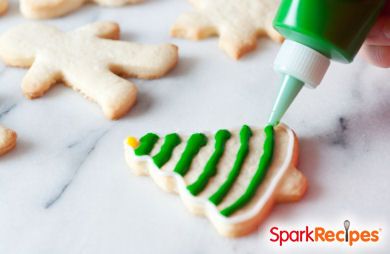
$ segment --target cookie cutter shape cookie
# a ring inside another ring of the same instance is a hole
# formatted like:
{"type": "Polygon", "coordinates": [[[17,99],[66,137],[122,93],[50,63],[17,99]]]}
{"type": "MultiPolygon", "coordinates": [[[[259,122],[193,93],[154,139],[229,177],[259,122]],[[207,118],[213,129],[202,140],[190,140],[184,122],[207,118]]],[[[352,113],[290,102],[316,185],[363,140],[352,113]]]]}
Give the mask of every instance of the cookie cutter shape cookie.
{"type": "Polygon", "coordinates": [[[8,0],[0,0],[0,15],[4,14],[7,10],[8,8],[8,0]]]}
{"type": "Polygon", "coordinates": [[[159,187],[167,191],[178,193],[186,206],[192,213],[207,217],[221,235],[236,237],[247,234],[255,230],[270,211],[274,204],[283,202],[296,201],[302,197],[306,189],[306,179],[296,168],[298,157],[298,144],[297,138],[291,129],[284,125],[280,125],[274,128],[268,125],[265,129],[252,129],[245,125],[239,131],[219,130],[215,135],[196,133],[188,137],[174,133],[161,137],[150,132],[141,138],[130,137],[124,141],[125,157],[128,165],[136,175],[150,175],[159,187]]]}
{"type": "Polygon", "coordinates": [[[237,59],[256,48],[257,38],[261,36],[266,35],[274,40],[279,42],[283,41],[283,37],[272,27],[272,21],[278,6],[279,1],[271,0],[190,0],[196,11],[181,14],[171,29],[171,35],[177,37],[195,40],[203,39],[215,35],[219,35],[219,46],[232,58],[237,59]]]}
{"type": "Polygon", "coordinates": [[[65,15],[80,8],[83,5],[89,2],[92,2],[100,5],[107,6],[115,7],[122,6],[128,4],[133,4],[141,2],[143,0],[20,0],[20,9],[23,15],[28,18],[39,19],[45,19],[57,17],[65,15]]]}
{"type": "Polygon", "coordinates": [[[13,149],[16,145],[17,135],[14,131],[4,127],[0,125],[0,155],[2,155],[8,152],[13,149]]]}
{"type": "Polygon", "coordinates": [[[24,94],[29,98],[36,98],[41,96],[55,84],[59,82],[63,82],[93,101],[100,105],[106,117],[110,119],[118,119],[128,112],[136,101],[137,91],[135,84],[121,77],[134,77],[144,79],[158,78],[164,75],[175,66],[178,60],[178,48],[172,44],[152,45],[147,45],[128,42],[118,40],[120,33],[118,24],[111,22],[97,22],[67,33],[63,32],[52,26],[35,23],[23,24],[11,29],[0,36],[0,57],[7,64],[11,66],[30,68],[23,80],[22,87],[24,94]]]}

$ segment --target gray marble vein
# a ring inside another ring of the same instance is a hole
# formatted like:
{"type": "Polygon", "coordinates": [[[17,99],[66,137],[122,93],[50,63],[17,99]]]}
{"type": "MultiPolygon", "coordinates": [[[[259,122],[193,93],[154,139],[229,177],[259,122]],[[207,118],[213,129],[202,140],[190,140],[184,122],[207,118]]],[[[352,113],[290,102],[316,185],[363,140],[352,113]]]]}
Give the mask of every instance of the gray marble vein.
{"type": "Polygon", "coordinates": [[[81,155],[81,158],[74,166],[72,175],[60,190],[60,191],[47,201],[45,205],[45,209],[49,209],[58,202],[77,176],[82,167],[96,147],[100,140],[107,134],[109,130],[104,130],[102,131],[93,131],[87,135],[87,137],[78,140],[67,145],[66,148],[67,150],[71,150],[75,149],[80,150],[79,147],[82,147],[84,151],[81,155]]]}
{"type": "Polygon", "coordinates": [[[345,149],[348,147],[348,120],[344,117],[339,117],[338,120],[337,126],[334,132],[331,137],[331,143],[334,145],[339,146],[345,149]]]}
{"type": "Polygon", "coordinates": [[[16,103],[11,105],[10,105],[6,107],[0,107],[0,119],[11,112],[17,105],[16,103]]]}

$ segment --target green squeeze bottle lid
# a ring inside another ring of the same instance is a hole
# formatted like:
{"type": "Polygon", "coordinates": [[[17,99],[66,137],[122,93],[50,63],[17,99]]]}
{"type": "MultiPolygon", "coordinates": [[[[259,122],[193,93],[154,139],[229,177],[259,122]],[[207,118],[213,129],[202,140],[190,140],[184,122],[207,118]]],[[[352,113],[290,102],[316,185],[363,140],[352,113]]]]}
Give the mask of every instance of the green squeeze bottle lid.
{"type": "Polygon", "coordinates": [[[290,40],[286,40],[281,47],[274,63],[274,69],[278,72],[283,74],[283,82],[268,122],[273,125],[278,124],[280,120],[304,85],[313,88],[317,87],[321,82],[330,65],[330,59],[316,51],[300,43],[290,40]]]}

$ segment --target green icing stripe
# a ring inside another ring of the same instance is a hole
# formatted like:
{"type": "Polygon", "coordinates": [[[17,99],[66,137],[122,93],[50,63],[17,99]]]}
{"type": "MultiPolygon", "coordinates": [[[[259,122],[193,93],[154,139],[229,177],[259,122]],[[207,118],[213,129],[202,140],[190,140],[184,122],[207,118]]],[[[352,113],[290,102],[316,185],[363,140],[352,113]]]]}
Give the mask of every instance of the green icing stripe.
{"type": "Polygon", "coordinates": [[[227,194],[233,185],[241,170],[243,164],[249,151],[249,142],[252,135],[252,132],[249,126],[245,125],[240,129],[240,142],[241,144],[236,156],[236,159],[226,181],[222,184],[219,188],[209,199],[212,203],[216,205],[220,204],[227,194]]]}
{"type": "Polygon", "coordinates": [[[188,171],[191,165],[193,158],[197,155],[201,148],[207,144],[207,138],[204,134],[200,133],[196,133],[196,134],[191,135],[183,152],[177,164],[174,169],[174,172],[178,173],[179,175],[184,176],[188,171]]]}
{"type": "Polygon", "coordinates": [[[204,190],[210,178],[216,175],[217,171],[217,165],[224,152],[226,143],[230,139],[231,135],[228,130],[219,130],[215,136],[215,150],[214,152],[206,164],[203,171],[195,182],[188,186],[187,188],[193,195],[197,195],[204,190]]]}
{"type": "Polygon", "coordinates": [[[264,179],[268,169],[272,161],[274,144],[274,131],[273,126],[269,125],[264,129],[266,137],[263,148],[263,153],[260,159],[260,161],[256,172],[243,195],[238,198],[235,202],[221,211],[220,213],[226,217],[231,215],[244,206],[252,199],[256,192],[258,188],[264,179]]]}
{"type": "Polygon", "coordinates": [[[140,145],[134,151],[137,156],[148,155],[152,150],[154,146],[157,142],[159,138],[159,136],[153,133],[149,133],[140,138],[140,145]]]}
{"type": "Polygon", "coordinates": [[[168,161],[169,161],[172,155],[174,148],[181,143],[181,140],[178,134],[174,133],[168,135],[167,136],[166,134],[164,142],[160,149],[159,153],[152,157],[153,161],[158,168],[160,168],[168,161]]]}

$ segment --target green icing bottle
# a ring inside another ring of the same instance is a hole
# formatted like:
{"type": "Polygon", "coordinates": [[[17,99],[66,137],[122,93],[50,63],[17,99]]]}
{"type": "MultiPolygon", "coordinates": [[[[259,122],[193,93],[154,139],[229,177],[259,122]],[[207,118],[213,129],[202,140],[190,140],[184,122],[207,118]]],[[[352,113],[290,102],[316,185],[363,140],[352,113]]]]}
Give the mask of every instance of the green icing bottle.
{"type": "Polygon", "coordinates": [[[286,38],[276,58],[274,65],[275,70],[283,75],[282,86],[273,108],[269,121],[273,125],[278,123],[298,93],[305,84],[314,88],[320,84],[330,64],[330,60],[348,63],[353,60],[363,43],[367,35],[384,6],[386,0],[282,0],[273,22],[274,28],[286,38]]]}

